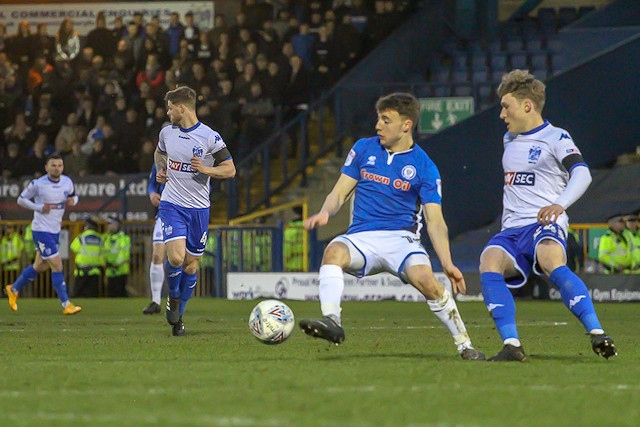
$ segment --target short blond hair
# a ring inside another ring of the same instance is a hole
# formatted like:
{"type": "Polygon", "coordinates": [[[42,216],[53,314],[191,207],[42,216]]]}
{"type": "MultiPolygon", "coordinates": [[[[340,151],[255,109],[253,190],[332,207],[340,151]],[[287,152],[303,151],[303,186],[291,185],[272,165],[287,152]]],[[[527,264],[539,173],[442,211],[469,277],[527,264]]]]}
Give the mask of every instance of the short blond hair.
{"type": "Polygon", "coordinates": [[[497,93],[500,98],[507,94],[510,94],[519,101],[529,98],[532,102],[536,111],[541,113],[544,107],[546,99],[546,87],[544,83],[526,70],[515,69],[503,75],[500,85],[498,86],[497,93]]]}

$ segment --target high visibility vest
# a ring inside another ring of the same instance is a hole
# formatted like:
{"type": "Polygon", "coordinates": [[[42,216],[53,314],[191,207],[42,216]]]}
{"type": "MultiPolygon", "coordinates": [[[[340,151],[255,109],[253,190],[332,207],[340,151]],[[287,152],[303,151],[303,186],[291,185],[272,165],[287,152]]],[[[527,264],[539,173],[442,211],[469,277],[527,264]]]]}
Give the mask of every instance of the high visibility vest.
{"type": "Polygon", "coordinates": [[[96,230],[85,230],[72,241],[70,248],[76,255],[75,258],[76,267],[74,274],[79,277],[87,276],[99,275],[104,264],[104,259],[103,250],[104,242],[102,237],[96,230]]]}
{"type": "Polygon", "coordinates": [[[33,239],[32,230],[32,226],[30,222],[29,225],[25,228],[24,233],[24,251],[27,255],[29,260],[33,260],[35,257],[36,247],[35,243],[33,239]]]}
{"type": "Polygon", "coordinates": [[[625,230],[625,236],[628,240],[631,254],[631,267],[630,269],[632,274],[640,274],[640,228],[634,233],[630,230],[625,230]]]}
{"type": "Polygon", "coordinates": [[[303,236],[304,230],[302,226],[302,220],[297,220],[289,222],[284,230],[284,240],[283,244],[284,258],[284,263],[286,271],[303,271],[303,255],[304,247],[303,236]]]}
{"type": "Polygon", "coordinates": [[[21,254],[24,248],[24,241],[18,232],[14,232],[9,235],[3,236],[0,242],[0,263],[2,264],[2,268],[6,271],[11,270],[15,271],[20,270],[20,260],[21,254]]]}
{"type": "Polygon", "coordinates": [[[130,270],[131,246],[131,242],[130,237],[126,235],[122,230],[114,234],[107,233],[104,237],[104,255],[106,266],[105,277],[114,277],[129,274],[130,270]]]}
{"type": "Polygon", "coordinates": [[[630,272],[631,262],[631,253],[629,244],[623,233],[619,234],[609,229],[605,234],[600,237],[598,254],[598,258],[605,268],[605,273],[610,274],[618,272],[626,273],[630,272]]]}

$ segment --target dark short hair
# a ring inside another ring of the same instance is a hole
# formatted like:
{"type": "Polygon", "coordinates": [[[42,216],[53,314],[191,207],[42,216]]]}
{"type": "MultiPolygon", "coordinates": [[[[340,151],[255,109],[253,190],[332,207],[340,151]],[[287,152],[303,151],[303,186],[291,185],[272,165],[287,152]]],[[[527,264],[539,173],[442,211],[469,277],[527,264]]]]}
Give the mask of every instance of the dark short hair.
{"type": "Polygon", "coordinates": [[[379,98],[375,105],[376,111],[381,112],[381,111],[390,110],[396,111],[401,116],[407,118],[413,122],[413,127],[417,126],[420,112],[420,105],[418,100],[410,93],[397,92],[379,98]]]}
{"type": "Polygon", "coordinates": [[[170,102],[173,104],[183,104],[192,109],[195,109],[196,101],[197,96],[195,91],[191,88],[187,86],[182,86],[167,92],[164,98],[166,102],[170,102]]]}
{"type": "Polygon", "coordinates": [[[47,157],[45,163],[46,164],[51,160],[63,160],[63,158],[58,152],[54,152],[47,157]]]}

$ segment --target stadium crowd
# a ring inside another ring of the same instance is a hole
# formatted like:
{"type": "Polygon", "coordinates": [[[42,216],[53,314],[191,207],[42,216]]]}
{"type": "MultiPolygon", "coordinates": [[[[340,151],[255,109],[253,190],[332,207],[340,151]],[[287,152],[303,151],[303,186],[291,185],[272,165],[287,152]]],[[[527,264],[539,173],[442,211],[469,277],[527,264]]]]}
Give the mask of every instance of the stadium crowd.
{"type": "Polygon", "coordinates": [[[50,153],[59,152],[65,160],[65,173],[71,176],[149,172],[159,131],[167,120],[163,97],[167,91],[179,85],[188,85],[199,93],[198,117],[221,132],[234,155],[240,158],[272,131],[276,113],[285,120],[291,118],[329,87],[365,53],[383,39],[403,18],[408,4],[391,0],[373,0],[370,5],[363,0],[280,0],[272,3],[256,0],[243,0],[232,22],[223,14],[216,14],[213,30],[201,30],[194,22],[193,14],[171,13],[169,26],[163,29],[158,16],[153,16],[146,23],[142,13],[136,13],[128,23],[120,16],[109,29],[104,15],[98,14],[95,26],[85,37],[80,37],[70,18],[64,19],[53,35],[46,24],[40,22],[34,32],[29,22],[21,20],[15,34],[7,34],[4,26],[0,25],[0,167],[3,180],[41,174],[43,162],[50,153]]]}

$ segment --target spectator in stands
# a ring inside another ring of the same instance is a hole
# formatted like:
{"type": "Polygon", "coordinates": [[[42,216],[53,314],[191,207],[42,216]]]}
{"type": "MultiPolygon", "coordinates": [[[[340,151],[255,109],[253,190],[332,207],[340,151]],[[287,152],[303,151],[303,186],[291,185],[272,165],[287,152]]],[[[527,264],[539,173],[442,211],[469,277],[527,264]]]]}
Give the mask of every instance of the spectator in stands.
{"type": "Polygon", "coordinates": [[[117,42],[125,37],[127,33],[127,29],[123,22],[123,18],[120,14],[114,17],[114,25],[112,29],[110,29],[112,36],[113,40],[117,42]]]}
{"type": "Polygon", "coordinates": [[[360,34],[364,34],[365,28],[370,17],[371,13],[365,5],[364,0],[352,0],[352,6],[348,14],[350,16],[350,20],[351,24],[355,27],[360,34]]]}
{"type": "Polygon", "coordinates": [[[271,58],[277,55],[281,48],[281,39],[277,32],[273,27],[273,21],[269,19],[262,22],[262,28],[255,33],[255,39],[258,52],[259,52],[267,56],[267,58],[271,58]]]}
{"type": "Polygon", "coordinates": [[[195,24],[194,20],[194,16],[193,12],[189,11],[184,16],[185,20],[184,29],[184,38],[187,42],[188,50],[192,57],[195,57],[195,54],[199,40],[200,36],[200,31],[199,27],[195,24]]]}
{"type": "Polygon", "coordinates": [[[267,77],[263,81],[264,93],[271,98],[275,106],[278,106],[282,105],[283,99],[283,93],[287,83],[287,76],[281,71],[277,62],[271,60],[267,67],[268,73],[267,77]]]}
{"type": "MultiPolygon", "coordinates": [[[[128,63],[125,55],[120,55],[116,54],[114,58],[114,68],[109,73],[107,77],[107,83],[112,85],[108,88],[106,87],[102,90],[110,96],[112,92],[118,94],[118,95],[125,92],[130,93],[134,92],[136,75],[133,70],[132,63],[128,63]]],[[[98,101],[98,111],[103,111],[104,106],[102,102],[98,101]]],[[[125,43],[127,42],[123,41],[121,42],[125,43]]]]}
{"type": "Polygon", "coordinates": [[[88,165],[88,155],[83,152],[81,148],[82,144],[78,142],[74,142],[72,145],[71,150],[64,158],[65,166],[65,174],[72,178],[83,177],[87,175],[88,165]]]}
{"type": "Polygon", "coordinates": [[[240,38],[240,29],[249,29],[250,30],[247,24],[247,18],[245,13],[240,9],[236,14],[235,19],[235,23],[229,27],[228,31],[230,38],[230,44],[235,45],[240,38]]]}
{"type": "MultiPolygon", "coordinates": [[[[291,57],[290,63],[292,72],[284,89],[283,98],[283,110],[285,122],[287,122],[294,118],[300,113],[308,110],[309,104],[311,100],[312,90],[312,81],[310,73],[305,67],[300,57],[296,55],[291,57]]],[[[288,154],[291,159],[297,157],[297,149],[299,142],[297,132],[299,127],[295,126],[290,129],[289,135],[290,141],[288,154]]]]}
{"type": "Polygon", "coordinates": [[[263,93],[260,82],[256,81],[252,81],[250,85],[250,93],[241,107],[241,114],[240,135],[238,143],[238,157],[248,154],[254,148],[265,140],[273,131],[273,118],[275,110],[272,100],[263,93]]]}
{"type": "Polygon", "coordinates": [[[145,39],[140,30],[138,25],[134,21],[130,21],[127,26],[127,36],[122,40],[126,40],[130,52],[132,56],[133,60],[134,71],[139,71],[141,64],[144,64],[143,60],[144,44],[145,39]]]}
{"type": "Polygon", "coordinates": [[[33,54],[35,59],[38,55],[42,55],[46,57],[48,62],[53,62],[56,50],[55,39],[54,37],[48,34],[48,26],[46,22],[42,22],[37,24],[37,31],[33,38],[33,54]]]}
{"type": "Polygon", "coordinates": [[[120,96],[117,96],[115,100],[114,107],[109,114],[108,122],[112,127],[116,134],[120,134],[126,131],[125,126],[126,120],[127,100],[124,95],[120,96]]]}
{"type": "MultiPolygon", "coordinates": [[[[393,21],[392,16],[394,11],[386,11],[386,0],[375,0],[374,5],[374,12],[367,20],[364,31],[365,41],[368,49],[372,48],[381,42],[385,38],[386,38],[393,29],[396,23],[393,21]]],[[[391,6],[393,7],[393,2],[391,2],[391,6]]]]}
{"type": "Polygon", "coordinates": [[[638,225],[638,213],[631,213],[624,216],[625,223],[626,227],[630,250],[631,262],[630,273],[635,274],[640,274],[640,228],[638,225]]]}
{"type": "Polygon", "coordinates": [[[301,58],[306,69],[311,70],[315,67],[312,61],[312,54],[316,40],[316,35],[309,32],[309,24],[304,22],[299,25],[299,32],[291,38],[291,43],[295,54],[301,58]]]}
{"type": "Polygon", "coordinates": [[[111,147],[113,157],[112,161],[116,163],[113,167],[117,172],[124,173],[138,173],[138,161],[141,154],[141,147],[142,141],[145,135],[145,126],[139,121],[138,112],[133,106],[126,109],[126,120],[123,127],[116,131],[116,137],[111,147]]]}
{"type": "Polygon", "coordinates": [[[31,68],[29,69],[26,84],[27,92],[37,98],[40,93],[44,90],[48,90],[51,76],[53,76],[54,68],[51,64],[47,62],[46,56],[42,55],[37,55],[31,68]]]}
{"type": "Polygon", "coordinates": [[[151,51],[157,54],[159,62],[164,71],[171,66],[171,58],[168,49],[168,40],[165,34],[161,30],[160,25],[153,20],[146,25],[145,46],[147,51],[151,51]],[[147,40],[151,40],[151,44],[147,44],[147,40]]]}
{"type": "Polygon", "coordinates": [[[100,175],[115,176],[116,174],[114,170],[114,158],[106,144],[111,145],[113,137],[113,131],[109,125],[105,125],[104,130],[103,128],[104,137],[95,139],[93,146],[93,151],[89,156],[87,161],[88,173],[92,175],[100,175]]]}
{"type": "Polygon", "coordinates": [[[7,143],[15,143],[20,147],[24,149],[32,144],[36,136],[31,128],[26,121],[25,115],[23,112],[19,112],[15,115],[13,124],[4,129],[4,138],[7,143]]]}
{"type": "Polygon", "coordinates": [[[598,260],[603,266],[606,274],[625,273],[629,273],[631,266],[631,248],[629,238],[630,237],[626,232],[624,216],[621,214],[615,214],[607,219],[608,229],[606,233],[600,237],[598,251],[598,260]]]}
{"type": "MultiPolygon", "coordinates": [[[[41,106],[38,111],[37,120],[33,126],[34,132],[38,133],[44,133],[47,137],[47,141],[53,141],[55,138],[60,128],[60,125],[56,124],[53,120],[51,116],[51,111],[49,107],[41,106]]],[[[43,168],[40,164],[38,169],[43,168]]]]}
{"type": "Polygon", "coordinates": [[[202,30],[199,34],[198,44],[197,42],[196,46],[195,51],[193,56],[195,60],[202,63],[207,64],[213,59],[214,55],[214,46],[209,42],[208,33],[202,30]]]}
{"type": "Polygon", "coordinates": [[[117,42],[116,46],[116,50],[114,54],[114,67],[118,70],[118,61],[120,60],[122,64],[122,68],[128,71],[132,72],[135,64],[135,59],[132,52],[128,38],[122,38],[117,42]]]}
{"type": "Polygon", "coordinates": [[[18,67],[18,74],[23,81],[25,80],[28,71],[32,63],[34,56],[32,40],[32,35],[30,29],[30,25],[27,20],[23,20],[18,23],[16,34],[10,37],[6,48],[10,59],[18,67]]]}
{"type": "Polygon", "coordinates": [[[9,179],[17,179],[23,176],[29,175],[33,176],[33,171],[27,163],[25,157],[21,152],[19,144],[15,142],[9,142],[7,145],[6,151],[1,160],[1,164],[2,178],[6,180],[9,179]]]}
{"type": "Polygon", "coordinates": [[[254,63],[250,62],[246,62],[243,67],[242,72],[234,81],[233,86],[233,95],[238,101],[242,103],[251,96],[251,92],[250,86],[252,82],[256,81],[255,71],[255,67],[254,63]]]}
{"type": "Polygon", "coordinates": [[[55,152],[55,147],[50,144],[46,133],[41,132],[37,135],[36,139],[32,145],[27,151],[24,163],[25,163],[25,169],[29,175],[36,177],[36,178],[42,175],[41,168],[45,164],[48,157],[55,152]]]}
{"type": "Polygon", "coordinates": [[[55,37],[56,47],[56,52],[55,61],[71,61],[75,59],[80,52],[80,40],[78,32],[74,28],[73,20],[70,18],[64,18],[55,37]]]}
{"type": "Polygon", "coordinates": [[[351,23],[351,14],[345,14],[340,23],[336,24],[334,40],[340,40],[338,46],[338,57],[340,61],[340,70],[341,74],[350,69],[358,60],[362,49],[361,38],[356,28],[351,23]]]}
{"type": "Polygon", "coordinates": [[[174,58],[178,55],[180,47],[180,42],[184,37],[184,25],[180,21],[180,15],[176,12],[172,12],[170,15],[170,19],[169,26],[166,31],[167,36],[168,40],[168,47],[169,55],[174,58]]]}
{"type": "Polygon", "coordinates": [[[312,62],[314,65],[314,70],[313,74],[314,81],[313,85],[315,94],[319,95],[326,90],[337,80],[339,68],[338,56],[334,41],[330,39],[325,25],[321,25],[318,30],[318,39],[313,48],[312,55],[312,62]]]}
{"type": "Polygon", "coordinates": [[[64,158],[72,149],[72,145],[75,143],[81,144],[86,140],[87,132],[86,128],[78,124],[78,115],[74,112],[72,112],[67,115],[66,124],[62,125],[54,141],[55,150],[64,158]]]}
{"type": "Polygon", "coordinates": [[[85,45],[92,48],[95,55],[98,55],[102,57],[106,63],[111,64],[113,55],[115,51],[116,43],[113,32],[106,27],[106,18],[104,12],[100,11],[96,17],[96,26],[87,35],[85,45]]]}
{"type": "Polygon", "coordinates": [[[142,138],[141,149],[141,154],[139,157],[137,167],[139,171],[144,171],[146,167],[147,169],[151,169],[153,162],[153,154],[155,150],[155,145],[152,139],[146,136],[142,138]]]}
{"type": "Polygon", "coordinates": [[[216,13],[214,20],[214,24],[212,29],[208,33],[208,41],[211,46],[215,49],[220,43],[220,35],[228,30],[227,26],[224,13],[216,13]]]}
{"type": "Polygon", "coordinates": [[[6,24],[0,22],[0,52],[5,52],[6,54],[9,37],[8,32],[7,34],[6,24]]]}
{"type": "Polygon", "coordinates": [[[197,94],[200,94],[201,87],[205,85],[209,86],[211,85],[211,81],[208,76],[203,64],[199,62],[194,62],[191,68],[191,72],[188,79],[185,82],[185,84],[195,90],[197,94]]]}
{"type": "Polygon", "coordinates": [[[272,23],[272,27],[276,32],[278,36],[279,41],[285,41],[285,35],[289,33],[291,13],[289,9],[280,9],[277,13],[277,19],[272,23]]]}
{"type": "Polygon", "coordinates": [[[88,131],[86,141],[82,145],[81,150],[84,154],[89,155],[94,151],[93,148],[94,142],[98,139],[104,139],[103,129],[106,124],[106,120],[104,115],[101,114],[96,117],[96,122],[93,128],[88,131]]]}
{"type": "Polygon", "coordinates": [[[98,112],[93,101],[93,98],[88,94],[84,94],[81,99],[79,107],[77,110],[78,120],[78,125],[83,126],[86,130],[91,129],[95,126],[98,115],[98,112]]]}
{"type": "Polygon", "coordinates": [[[158,89],[164,81],[165,72],[161,67],[156,54],[149,54],[144,68],[137,73],[136,80],[136,84],[139,90],[141,84],[144,82],[149,85],[152,96],[159,96],[158,89]]]}

